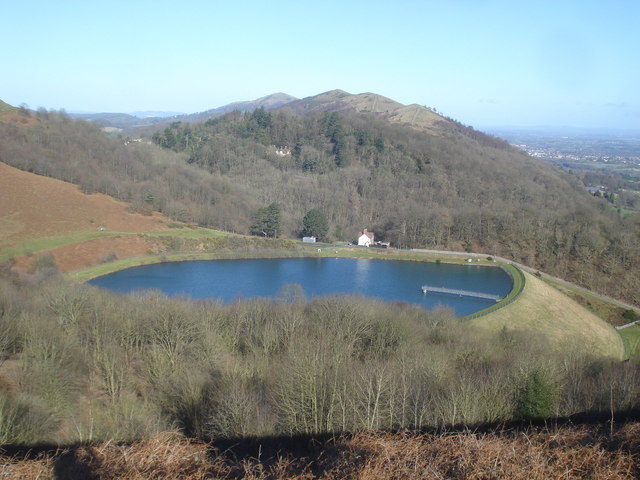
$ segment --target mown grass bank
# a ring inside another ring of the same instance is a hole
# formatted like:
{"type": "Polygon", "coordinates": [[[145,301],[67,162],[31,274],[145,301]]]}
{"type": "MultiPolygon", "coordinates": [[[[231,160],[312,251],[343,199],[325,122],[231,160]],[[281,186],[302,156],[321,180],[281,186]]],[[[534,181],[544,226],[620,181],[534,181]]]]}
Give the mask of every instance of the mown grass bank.
{"type": "Polygon", "coordinates": [[[624,342],[627,356],[627,358],[634,359],[640,359],[640,325],[635,325],[618,331],[619,332],[624,342]]]}
{"type": "Polygon", "coordinates": [[[470,321],[476,326],[496,332],[502,329],[542,333],[557,346],[573,344],[574,348],[582,348],[606,356],[617,359],[625,358],[625,349],[624,344],[617,330],[605,321],[579,304],[533,275],[523,272],[526,279],[525,287],[518,300],[501,309],[470,321]]]}

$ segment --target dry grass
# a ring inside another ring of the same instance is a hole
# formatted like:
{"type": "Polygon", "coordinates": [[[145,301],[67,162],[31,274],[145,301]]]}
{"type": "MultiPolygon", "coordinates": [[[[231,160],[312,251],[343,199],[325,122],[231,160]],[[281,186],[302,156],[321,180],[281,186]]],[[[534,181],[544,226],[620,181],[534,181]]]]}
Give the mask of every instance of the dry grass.
{"type": "Polygon", "coordinates": [[[209,478],[211,466],[208,456],[206,444],[188,439],[176,433],[164,433],[132,445],[118,445],[111,443],[94,446],[79,447],[76,451],[67,453],[70,457],[59,469],[64,478],[81,478],[74,476],[77,472],[85,472],[90,474],[91,478],[108,479],[123,479],[132,480],[181,478],[195,480],[209,478]]]}
{"type": "MultiPolygon", "coordinates": [[[[133,235],[117,239],[112,237],[112,232],[152,232],[168,230],[168,219],[159,213],[146,216],[127,212],[126,204],[105,195],[82,193],[77,185],[19,170],[0,162],[0,190],[2,197],[0,204],[0,253],[18,256],[25,252],[23,246],[30,245],[34,252],[57,249],[55,253],[56,263],[61,270],[67,271],[98,263],[100,256],[113,249],[122,257],[145,253],[149,248],[148,243],[133,235]]],[[[29,265],[28,256],[15,259],[29,265]]]]}
{"type": "Polygon", "coordinates": [[[54,459],[51,455],[25,460],[19,460],[14,458],[0,457],[0,480],[20,480],[18,479],[30,480],[34,479],[41,480],[55,478],[53,473],[54,459]]]}
{"type": "Polygon", "coordinates": [[[501,480],[586,479],[613,480],[637,478],[640,441],[640,424],[633,423],[616,430],[612,436],[594,427],[566,427],[538,431],[518,432],[432,434],[367,432],[336,439],[308,457],[283,454],[277,458],[260,461],[256,459],[235,459],[233,451],[220,452],[201,442],[187,439],[175,433],[166,433],[132,445],[117,445],[110,443],[92,446],[82,446],[27,460],[0,457],[0,479],[121,479],[126,480],[159,479],[184,479],[188,480],[241,478],[257,480],[270,479],[288,479],[297,480],[318,479],[335,480],[347,478],[361,480],[384,479],[414,479],[501,480]]]}
{"type": "Polygon", "coordinates": [[[385,478],[406,479],[479,479],[544,480],[553,478],[572,479],[594,478],[602,480],[625,479],[633,478],[634,464],[633,457],[628,454],[608,452],[589,436],[589,431],[560,431],[500,437],[496,435],[456,434],[436,436],[430,435],[419,437],[410,434],[403,436],[384,434],[373,435],[369,434],[356,437],[349,444],[356,465],[358,457],[364,457],[364,461],[349,474],[351,478],[364,480],[385,478]]]}

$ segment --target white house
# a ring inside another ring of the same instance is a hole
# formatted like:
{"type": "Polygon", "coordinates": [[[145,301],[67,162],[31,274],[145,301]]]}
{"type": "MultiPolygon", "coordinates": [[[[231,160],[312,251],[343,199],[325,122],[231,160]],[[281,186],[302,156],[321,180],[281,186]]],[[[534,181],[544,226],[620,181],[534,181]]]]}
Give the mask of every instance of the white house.
{"type": "Polygon", "coordinates": [[[358,245],[360,246],[364,246],[369,247],[374,241],[374,232],[369,232],[366,228],[361,232],[359,234],[358,241],[358,245]]]}

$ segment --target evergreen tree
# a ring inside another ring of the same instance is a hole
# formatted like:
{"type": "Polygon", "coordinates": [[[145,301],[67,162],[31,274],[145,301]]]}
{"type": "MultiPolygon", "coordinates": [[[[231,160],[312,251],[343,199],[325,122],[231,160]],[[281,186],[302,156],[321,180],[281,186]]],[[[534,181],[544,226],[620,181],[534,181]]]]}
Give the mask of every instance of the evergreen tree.
{"type": "Polygon", "coordinates": [[[281,210],[280,205],[276,203],[272,203],[268,207],[264,207],[257,210],[254,215],[254,221],[251,227],[251,234],[256,235],[275,238],[279,236],[281,232],[281,210]]]}
{"type": "Polygon", "coordinates": [[[329,229],[328,221],[325,215],[317,209],[312,209],[306,213],[303,219],[303,236],[313,236],[320,240],[325,240],[329,229]]]}

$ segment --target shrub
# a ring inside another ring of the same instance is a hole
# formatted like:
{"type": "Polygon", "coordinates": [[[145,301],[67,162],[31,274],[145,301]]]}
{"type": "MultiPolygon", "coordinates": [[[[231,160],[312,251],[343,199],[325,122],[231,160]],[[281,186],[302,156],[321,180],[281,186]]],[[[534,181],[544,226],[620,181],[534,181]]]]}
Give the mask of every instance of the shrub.
{"type": "Polygon", "coordinates": [[[28,396],[16,396],[4,391],[0,391],[0,444],[32,444],[50,438],[57,427],[57,422],[50,413],[43,408],[37,405],[28,396]]]}
{"type": "Polygon", "coordinates": [[[530,371],[525,378],[517,393],[515,415],[517,419],[531,420],[549,418],[554,414],[557,397],[556,387],[548,372],[538,368],[530,371]]]}
{"type": "Polygon", "coordinates": [[[37,256],[33,262],[31,269],[32,273],[35,272],[45,270],[53,270],[57,269],[54,256],[50,252],[46,252],[37,256]]]}
{"type": "Polygon", "coordinates": [[[627,320],[632,321],[636,321],[640,319],[640,315],[639,315],[632,309],[628,309],[623,313],[622,317],[627,320]]]}
{"type": "Polygon", "coordinates": [[[112,249],[100,258],[100,263],[108,263],[117,260],[117,256],[116,251],[112,249]]]}

